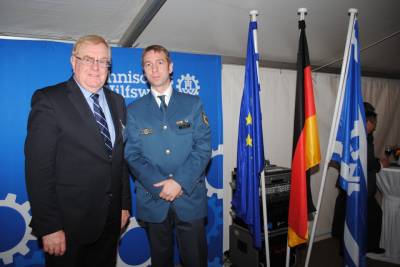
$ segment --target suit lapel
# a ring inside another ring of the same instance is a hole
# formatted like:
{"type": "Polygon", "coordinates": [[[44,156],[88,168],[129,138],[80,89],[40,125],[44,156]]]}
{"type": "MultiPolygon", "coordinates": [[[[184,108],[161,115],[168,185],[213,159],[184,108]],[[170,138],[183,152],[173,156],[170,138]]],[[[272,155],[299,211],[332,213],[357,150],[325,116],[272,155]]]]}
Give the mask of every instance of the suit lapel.
{"type": "Polygon", "coordinates": [[[82,130],[81,134],[86,134],[92,137],[89,139],[94,139],[97,145],[93,146],[99,153],[106,155],[104,147],[104,143],[93,114],[88,104],[78,86],[72,77],[67,84],[68,93],[68,97],[71,102],[79,114],[81,119],[83,123],[89,130],[88,132],[82,130]]]}

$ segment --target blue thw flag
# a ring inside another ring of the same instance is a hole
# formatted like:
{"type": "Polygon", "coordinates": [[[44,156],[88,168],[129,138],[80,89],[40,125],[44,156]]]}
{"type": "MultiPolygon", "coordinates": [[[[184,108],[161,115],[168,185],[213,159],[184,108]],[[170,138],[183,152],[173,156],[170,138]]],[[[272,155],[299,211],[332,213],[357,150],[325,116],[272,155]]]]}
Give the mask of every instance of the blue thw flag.
{"type": "Polygon", "coordinates": [[[340,164],[339,186],[347,192],[346,215],[344,229],[344,265],[349,267],[356,266],[365,266],[366,235],[367,219],[367,146],[366,123],[362,96],[361,91],[360,48],[358,38],[358,24],[355,18],[350,41],[350,49],[347,67],[345,74],[345,83],[343,95],[343,99],[336,100],[341,101],[341,105],[339,105],[338,126],[332,159],[340,164]]]}
{"type": "Polygon", "coordinates": [[[257,49],[256,37],[257,31],[257,21],[251,21],[249,27],[244,88],[241,103],[238,135],[237,158],[237,171],[236,190],[233,197],[232,204],[236,211],[236,215],[242,219],[248,225],[253,236],[254,245],[259,248],[261,247],[261,231],[260,208],[260,196],[259,191],[260,175],[264,167],[264,161],[263,138],[259,95],[260,87],[258,73],[258,65],[259,55],[257,49]]]}

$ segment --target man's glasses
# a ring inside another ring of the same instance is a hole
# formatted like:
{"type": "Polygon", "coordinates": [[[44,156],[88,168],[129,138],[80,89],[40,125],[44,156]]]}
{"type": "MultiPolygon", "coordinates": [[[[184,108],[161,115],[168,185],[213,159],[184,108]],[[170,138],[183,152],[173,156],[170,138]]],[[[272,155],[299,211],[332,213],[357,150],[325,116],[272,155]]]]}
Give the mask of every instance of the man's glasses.
{"type": "Polygon", "coordinates": [[[77,56],[73,56],[82,62],[82,64],[89,66],[91,66],[95,64],[96,63],[102,68],[106,68],[110,67],[111,64],[109,60],[105,59],[95,59],[91,57],[87,56],[85,56],[82,58],[77,56]]]}

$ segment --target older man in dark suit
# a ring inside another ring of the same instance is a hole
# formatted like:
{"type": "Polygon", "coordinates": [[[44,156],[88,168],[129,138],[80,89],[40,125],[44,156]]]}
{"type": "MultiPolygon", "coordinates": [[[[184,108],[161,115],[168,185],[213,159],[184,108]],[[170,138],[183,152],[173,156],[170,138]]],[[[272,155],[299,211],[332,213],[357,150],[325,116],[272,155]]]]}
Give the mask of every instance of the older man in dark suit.
{"type": "Polygon", "coordinates": [[[41,238],[46,256],[46,266],[76,267],[80,266],[107,267],[115,266],[118,241],[121,229],[128,221],[131,200],[127,168],[123,157],[124,145],[122,132],[125,124],[126,111],[123,98],[104,86],[109,70],[111,55],[110,47],[101,36],[89,35],[78,40],[74,46],[71,58],[73,76],[68,81],[36,91],[32,98],[32,109],[29,116],[27,137],[25,144],[26,168],[26,184],[32,211],[32,226],[34,234],[41,238]]]}

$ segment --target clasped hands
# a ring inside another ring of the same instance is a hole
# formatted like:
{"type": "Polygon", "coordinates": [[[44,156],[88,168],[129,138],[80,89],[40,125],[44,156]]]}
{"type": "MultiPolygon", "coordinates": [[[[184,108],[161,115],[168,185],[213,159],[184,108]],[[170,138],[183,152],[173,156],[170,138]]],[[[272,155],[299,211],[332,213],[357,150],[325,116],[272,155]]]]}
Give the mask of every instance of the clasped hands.
{"type": "Polygon", "coordinates": [[[162,189],[159,195],[160,198],[170,202],[174,201],[176,198],[180,197],[183,193],[182,188],[179,183],[177,183],[174,179],[170,178],[154,184],[155,187],[162,187],[162,189]]]}

